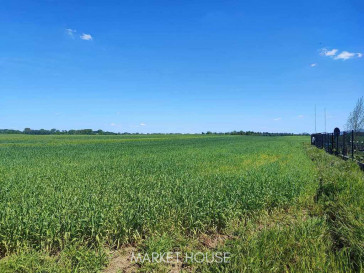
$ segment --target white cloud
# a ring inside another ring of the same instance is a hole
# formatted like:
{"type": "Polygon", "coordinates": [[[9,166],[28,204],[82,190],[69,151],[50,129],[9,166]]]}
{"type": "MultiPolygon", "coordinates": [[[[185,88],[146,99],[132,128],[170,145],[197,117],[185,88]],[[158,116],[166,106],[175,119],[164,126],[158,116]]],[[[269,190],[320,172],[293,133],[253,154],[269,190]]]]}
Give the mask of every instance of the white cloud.
{"type": "MultiPolygon", "coordinates": [[[[329,50],[325,48],[322,48],[320,51],[320,55],[330,57],[336,60],[347,60],[353,58],[360,58],[364,55],[361,53],[357,53],[345,51],[340,52],[342,53],[336,54],[338,53],[338,49],[335,49],[329,50]]],[[[312,65],[311,63],[311,67],[313,67],[312,65]]]]}
{"type": "Polygon", "coordinates": [[[83,40],[85,40],[89,41],[93,39],[93,38],[90,34],[86,34],[84,33],[79,37],[83,40]]]}
{"type": "Polygon", "coordinates": [[[310,64],[311,67],[314,67],[318,65],[315,63],[310,64]]]}
{"type": "Polygon", "coordinates": [[[302,118],[304,118],[304,115],[298,115],[297,117],[301,119],[302,118]]]}
{"type": "Polygon", "coordinates": [[[325,48],[322,48],[320,54],[320,55],[327,56],[331,56],[329,57],[335,56],[338,51],[338,49],[335,49],[329,50],[325,48]]]}
{"type": "Polygon", "coordinates": [[[278,121],[282,119],[281,117],[277,117],[279,118],[275,118],[272,120],[277,121],[278,121]]]}
{"type": "Polygon", "coordinates": [[[354,53],[346,51],[342,51],[341,53],[337,55],[334,59],[340,59],[345,60],[350,59],[356,57],[360,58],[362,57],[362,53],[354,53]]]}
{"type": "Polygon", "coordinates": [[[76,33],[76,30],[68,28],[68,29],[65,30],[67,35],[71,36],[69,37],[74,37],[74,33],[76,33]]]}
{"type": "Polygon", "coordinates": [[[114,123],[110,123],[110,126],[114,126],[113,127],[117,125],[114,123]]]}
{"type": "Polygon", "coordinates": [[[146,126],[146,124],[142,122],[141,124],[140,122],[140,126],[146,126]]]}
{"type": "MultiPolygon", "coordinates": [[[[81,33],[83,34],[79,36],[80,38],[80,39],[84,40],[89,41],[93,40],[93,38],[91,34],[81,33]]],[[[71,37],[74,38],[74,36],[77,31],[74,29],[69,28],[65,29],[66,34],[71,37]]]]}

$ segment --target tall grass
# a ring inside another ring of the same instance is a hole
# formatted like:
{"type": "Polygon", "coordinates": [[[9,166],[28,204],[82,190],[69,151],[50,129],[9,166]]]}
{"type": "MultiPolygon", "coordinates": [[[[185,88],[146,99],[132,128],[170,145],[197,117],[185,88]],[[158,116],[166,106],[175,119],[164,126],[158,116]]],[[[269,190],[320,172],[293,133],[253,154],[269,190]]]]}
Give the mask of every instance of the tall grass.
{"type": "Polygon", "coordinates": [[[345,161],[317,150],[310,148],[310,155],[317,165],[319,172],[320,185],[317,196],[318,201],[323,207],[326,216],[329,229],[334,245],[334,251],[350,258],[353,270],[364,271],[364,172],[360,171],[356,163],[349,160],[345,161]]]}

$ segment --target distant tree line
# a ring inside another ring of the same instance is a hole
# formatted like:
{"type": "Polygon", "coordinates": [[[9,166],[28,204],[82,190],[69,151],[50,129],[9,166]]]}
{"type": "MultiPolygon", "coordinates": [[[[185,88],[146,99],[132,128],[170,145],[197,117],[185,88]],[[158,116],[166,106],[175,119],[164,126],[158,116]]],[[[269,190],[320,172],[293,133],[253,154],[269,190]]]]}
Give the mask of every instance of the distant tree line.
{"type": "Polygon", "coordinates": [[[289,136],[302,135],[306,136],[311,135],[308,133],[301,133],[297,134],[291,133],[277,133],[263,132],[245,131],[240,131],[224,132],[226,133],[220,132],[214,132],[208,131],[205,133],[206,132],[202,132],[202,134],[207,134],[226,135],[242,135],[261,136],[289,136]]]}
{"type": "Polygon", "coordinates": [[[23,131],[10,129],[0,129],[0,134],[18,134],[39,135],[116,135],[121,133],[116,133],[112,132],[104,131],[100,129],[99,130],[85,129],[76,130],[72,129],[70,130],[66,130],[50,129],[52,130],[42,129],[37,130],[35,129],[25,128],[23,131]]]}
{"type": "MultiPolygon", "coordinates": [[[[73,130],[75,129],[67,130],[63,130],[53,129],[49,130],[45,129],[38,129],[40,130],[34,129],[26,128],[22,131],[21,130],[5,129],[0,129],[0,134],[17,134],[40,135],[119,135],[138,134],[142,133],[129,133],[127,132],[119,133],[104,131],[100,129],[98,130],[87,129],[73,130]]],[[[208,131],[206,132],[202,132],[203,135],[208,135],[212,134],[219,135],[241,135],[264,136],[283,136],[304,135],[310,135],[307,133],[296,134],[290,133],[273,133],[265,132],[243,131],[221,132],[214,132],[208,131]]],[[[151,133],[152,135],[157,134],[161,134],[163,133],[151,133]]],[[[174,133],[167,133],[172,134],[174,133]]]]}

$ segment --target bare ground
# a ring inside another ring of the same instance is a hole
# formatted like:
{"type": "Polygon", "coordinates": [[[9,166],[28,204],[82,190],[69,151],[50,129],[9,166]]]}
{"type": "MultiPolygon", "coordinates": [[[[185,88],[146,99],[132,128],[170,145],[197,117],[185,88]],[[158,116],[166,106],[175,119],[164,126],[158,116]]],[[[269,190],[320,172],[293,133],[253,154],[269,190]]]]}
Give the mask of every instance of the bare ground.
{"type": "Polygon", "coordinates": [[[132,255],[132,253],[137,251],[136,247],[128,246],[116,251],[112,253],[112,257],[106,269],[103,270],[103,273],[117,273],[121,272],[124,273],[128,273],[137,272],[138,267],[139,268],[137,264],[132,263],[131,259],[132,255]]]}

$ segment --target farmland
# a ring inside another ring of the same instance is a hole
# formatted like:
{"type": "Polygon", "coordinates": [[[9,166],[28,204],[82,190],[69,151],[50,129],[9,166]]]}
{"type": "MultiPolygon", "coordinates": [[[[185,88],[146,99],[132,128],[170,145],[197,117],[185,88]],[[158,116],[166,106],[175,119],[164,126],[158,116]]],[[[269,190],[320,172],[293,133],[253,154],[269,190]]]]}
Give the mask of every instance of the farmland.
{"type": "MultiPolygon", "coordinates": [[[[360,268],[362,260],[363,227],[357,222],[355,228],[356,243],[354,262],[350,261],[352,252],[332,251],[336,242],[332,239],[331,226],[326,219],[326,206],[313,201],[319,186],[319,166],[312,158],[321,156],[320,163],[338,160],[322,153],[310,150],[308,137],[281,137],[174,135],[84,136],[48,136],[0,135],[0,258],[0,271],[44,271],[55,272],[82,271],[89,272],[100,270],[112,262],[112,253],[131,246],[140,252],[179,250],[184,249],[228,249],[232,254],[232,263],[218,267],[203,265],[185,265],[188,270],[211,271],[264,271],[270,268],[280,271],[289,268],[343,271],[360,268]],[[224,238],[223,243],[211,246],[200,244],[206,236],[210,238],[224,238]],[[291,248],[294,256],[285,262],[288,254],[282,255],[291,248]],[[299,268],[301,256],[305,267],[299,268]],[[275,250],[283,254],[278,258],[275,250]],[[254,254],[255,260],[247,259],[254,254]]],[[[354,171],[357,191],[362,192],[363,177],[353,164],[347,163],[354,171]]],[[[169,270],[163,265],[139,265],[135,270],[154,271],[169,270]]],[[[355,214],[356,219],[362,219],[362,203],[353,197],[352,204],[357,203],[355,214]]],[[[347,162],[334,163],[339,165],[347,162]]]]}

